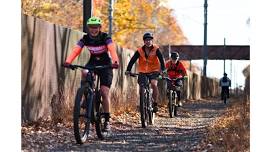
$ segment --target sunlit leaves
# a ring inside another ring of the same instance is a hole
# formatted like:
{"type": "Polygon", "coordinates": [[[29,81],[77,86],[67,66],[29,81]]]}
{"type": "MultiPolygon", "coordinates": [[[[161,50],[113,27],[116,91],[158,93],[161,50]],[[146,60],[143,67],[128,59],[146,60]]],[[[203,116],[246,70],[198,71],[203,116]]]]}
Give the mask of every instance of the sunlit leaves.
{"type": "Polygon", "coordinates": [[[66,26],[76,29],[82,29],[82,4],[72,0],[67,1],[59,0],[22,0],[22,12],[30,16],[34,16],[59,25],[66,26]]]}
{"type": "MultiPolygon", "coordinates": [[[[142,39],[142,35],[147,31],[153,32],[155,37],[155,43],[162,45],[173,44],[175,45],[188,43],[187,40],[173,15],[173,10],[166,7],[167,0],[114,0],[113,9],[113,39],[121,46],[134,49],[143,44],[142,39]]],[[[25,14],[38,17],[51,22],[76,29],[82,30],[82,23],[83,19],[82,8],[82,1],[68,0],[22,0],[22,9],[25,14]]],[[[103,20],[102,30],[108,33],[108,27],[109,23],[108,19],[108,15],[109,0],[93,0],[93,15],[98,16],[103,20]]]]}

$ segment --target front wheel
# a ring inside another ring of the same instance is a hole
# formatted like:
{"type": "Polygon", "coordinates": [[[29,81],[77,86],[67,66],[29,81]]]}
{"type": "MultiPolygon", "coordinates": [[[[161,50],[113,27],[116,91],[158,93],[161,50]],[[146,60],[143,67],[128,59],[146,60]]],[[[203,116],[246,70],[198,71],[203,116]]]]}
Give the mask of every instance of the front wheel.
{"type": "Polygon", "coordinates": [[[146,98],[145,93],[145,89],[144,87],[140,87],[140,110],[141,120],[142,128],[145,128],[147,125],[146,119],[147,117],[147,111],[145,103],[146,98]]]}
{"type": "Polygon", "coordinates": [[[173,118],[174,109],[173,105],[174,107],[173,102],[173,91],[171,90],[169,90],[169,98],[168,96],[169,100],[168,106],[169,114],[170,118],[173,118]]]}
{"type": "Polygon", "coordinates": [[[92,99],[92,93],[89,91],[88,91],[86,87],[82,87],[78,89],[77,92],[75,99],[75,103],[73,111],[73,121],[74,133],[75,139],[78,144],[83,144],[86,140],[88,136],[90,127],[91,114],[92,104],[90,104],[92,99]]]}
{"type": "Polygon", "coordinates": [[[93,100],[95,104],[94,109],[94,115],[96,116],[95,123],[96,133],[99,139],[103,140],[104,139],[104,135],[103,135],[102,131],[104,127],[103,124],[104,124],[103,120],[104,122],[104,117],[101,113],[103,112],[101,101],[101,97],[99,91],[96,91],[95,95],[94,100],[93,100]]]}

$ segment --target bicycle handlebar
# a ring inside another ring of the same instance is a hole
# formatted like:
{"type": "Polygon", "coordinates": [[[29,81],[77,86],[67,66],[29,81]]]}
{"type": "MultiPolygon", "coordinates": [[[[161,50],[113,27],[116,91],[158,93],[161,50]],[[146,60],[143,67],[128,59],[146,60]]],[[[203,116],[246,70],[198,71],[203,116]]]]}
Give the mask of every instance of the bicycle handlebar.
{"type": "Polygon", "coordinates": [[[140,74],[138,73],[129,73],[129,76],[136,77],[140,74]]]}
{"type": "Polygon", "coordinates": [[[184,80],[184,77],[172,79],[168,77],[162,77],[162,79],[172,81],[180,80],[184,80]]]}
{"type": "Polygon", "coordinates": [[[67,66],[61,65],[65,67],[66,68],[68,68],[72,69],[71,66],[72,67],[74,68],[75,69],[79,68],[84,69],[86,69],[90,71],[98,69],[99,69],[113,68],[112,65],[108,65],[96,66],[89,66],[75,65],[70,64],[70,65],[71,67],[66,67],[67,66]]]}

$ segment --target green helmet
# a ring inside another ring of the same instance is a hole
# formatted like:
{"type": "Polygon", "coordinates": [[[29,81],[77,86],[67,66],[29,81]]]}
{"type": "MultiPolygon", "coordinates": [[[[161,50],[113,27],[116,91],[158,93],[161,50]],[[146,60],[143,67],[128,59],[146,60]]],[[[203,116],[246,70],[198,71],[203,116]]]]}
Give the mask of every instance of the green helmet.
{"type": "Polygon", "coordinates": [[[87,25],[101,25],[101,19],[98,17],[92,17],[87,20],[87,25]]]}

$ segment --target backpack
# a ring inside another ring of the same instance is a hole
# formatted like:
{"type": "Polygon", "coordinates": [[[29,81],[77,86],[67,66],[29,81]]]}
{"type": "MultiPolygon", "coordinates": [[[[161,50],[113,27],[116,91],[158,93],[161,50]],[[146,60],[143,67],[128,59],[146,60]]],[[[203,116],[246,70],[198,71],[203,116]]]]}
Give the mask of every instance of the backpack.
{"type": "Polygon", "coordinates": [[[221,81],[226,83],[228,81],[227,77],[223,77],[222,79],[223,80],[221,81]]]}

